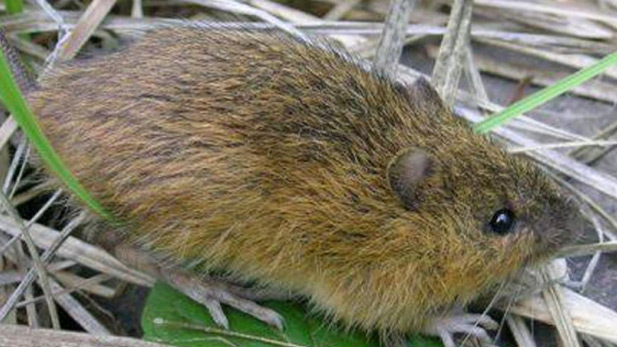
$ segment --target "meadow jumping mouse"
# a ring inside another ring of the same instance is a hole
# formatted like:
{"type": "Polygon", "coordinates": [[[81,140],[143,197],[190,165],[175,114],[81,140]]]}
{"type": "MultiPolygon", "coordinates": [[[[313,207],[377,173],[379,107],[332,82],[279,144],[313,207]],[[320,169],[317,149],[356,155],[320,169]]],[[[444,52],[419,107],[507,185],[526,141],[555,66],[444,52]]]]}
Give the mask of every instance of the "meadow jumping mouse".
{"type": "Polygon", "coordinates": [[[201,262],[209,269],[224,269],[238,276],[303,295],[338,322],[381,333],[425,331],[454,309],[515,275],[523,266],[540,261],[571,239],[581,225],[578,209],[541,171],[523,159],[510,155],[483,136],[476,135],[464,121],[452,115],[428,82],[421,80],[405,88],[374,72],[366,71],[349,55],[331,47],[302,43],[278,33],[188,27],[157,29],[123,51],[102,57],[65,64],[40,81],[40,85],[28,93],[28,100],[44,132],[70,170],[104,207],[125,222],[131,238],[145,247],[180,263],[201,262]]]}

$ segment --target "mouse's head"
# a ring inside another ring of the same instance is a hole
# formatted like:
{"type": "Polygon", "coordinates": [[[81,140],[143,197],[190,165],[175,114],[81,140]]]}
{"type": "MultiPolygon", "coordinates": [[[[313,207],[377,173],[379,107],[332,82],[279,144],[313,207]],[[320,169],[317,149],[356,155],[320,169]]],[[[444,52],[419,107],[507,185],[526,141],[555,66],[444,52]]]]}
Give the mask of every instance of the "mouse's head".
{"type": "Polygon", "coordinates": [[[391,190],[397,198],[400,211],[397,228],[421,231],[410,234],[416,244],[422,244],[436,264],[427,268],[441,280],[437,285],[453,295],[481,290],[485,287],[515,275],[524,266],[546,258],[579,235],[587,220],[581,215],[577,202],[565,195],[545,173],[525,159],[509,154],[483,136],[474,134],[466,123],[457,119],[442,105],[436,92],[425,82],[417,82],[411,100],[416,108],[433,114],[425,118],[439,122],[439,132],[428,132],[429,146],[417,145],[403,149],[394,156],[387,168],[387,177],[391,190]]]}

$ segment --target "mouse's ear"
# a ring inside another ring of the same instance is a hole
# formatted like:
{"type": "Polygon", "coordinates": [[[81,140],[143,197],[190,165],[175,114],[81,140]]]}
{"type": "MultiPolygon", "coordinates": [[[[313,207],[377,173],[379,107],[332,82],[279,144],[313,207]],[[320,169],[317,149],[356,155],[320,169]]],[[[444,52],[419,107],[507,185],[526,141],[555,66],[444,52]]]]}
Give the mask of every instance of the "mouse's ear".
{"type": "Polygon", "coordinates": [[[449,113],[439,94],[427,79],[423,77],[420,77],[415,80],[413,84],[403,86],[398,84],[397,89],[408,98],[411,104],[414,105],[416,110],[427,112],[433,117],[449,113]]]}
{"type": "Polygon", "coordinates": [[[433,163],[429,153],[420,148],[412,147],[399,152],[392,160],[389,164],[387,170],[387,176],[390,187],[408,209],[412,209],[417,207],[418,201],[417,187],[427,178],[430,176],[433,163]]]}

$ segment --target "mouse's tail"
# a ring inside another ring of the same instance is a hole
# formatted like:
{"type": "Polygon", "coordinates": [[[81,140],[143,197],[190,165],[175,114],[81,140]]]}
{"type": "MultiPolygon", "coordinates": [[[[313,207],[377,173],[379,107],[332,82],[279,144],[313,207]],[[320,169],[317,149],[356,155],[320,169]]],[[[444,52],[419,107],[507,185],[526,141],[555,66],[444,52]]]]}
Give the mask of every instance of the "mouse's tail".
{"type": "Polygon", "coordinates": [[[19,55],[9,42],[4,31],[0,28],[0,47],[3,53],[6,58],[12,73],[14,79],[23,93],[27,94],[31,90],[36,89],[36,81],[30,72],[26,70],[23,64],[21,63],[19,55]]]}

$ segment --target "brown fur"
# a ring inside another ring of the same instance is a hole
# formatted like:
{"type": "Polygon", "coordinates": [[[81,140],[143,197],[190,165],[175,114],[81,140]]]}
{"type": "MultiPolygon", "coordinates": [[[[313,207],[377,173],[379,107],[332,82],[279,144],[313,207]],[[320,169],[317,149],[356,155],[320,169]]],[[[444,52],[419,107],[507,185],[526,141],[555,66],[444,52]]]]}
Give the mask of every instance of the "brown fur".
{"type": "Polygon", "coordinates": [[[159,29],[126,50],[106,57],[69,64],[41,82],[40,88],[28,95],[34,112],[40,117],[41,126],[68,167],[104,206],[125,222],[132,238],[154,250],[181,261],[202,261],[210,267],[226,269],[237,275],[295,291],[310,298],[315,305],[348,325],[383,332],[421,330],[426,322],[509,277],[530,261],[542,258],[574,232],[575,209],[533,165],[506,153],[483,137],[473,134],[465,123],[450,114],[426,82],[419,82],[406,92],[379,76],[362,70],[345,54],[329,49],[307,46],[282,36],[242,31],[221,32],[205,28],[159,29]],[[387,168],[395,156],[409,146],[420,148],[430,156],[430,170],[414,191],[415,203],[406,207],[389,186],[387,168]],[[487,231],[487,224],[495,211],[509,205],[519,217],[515,232],[502,236],[487,231]]]}

